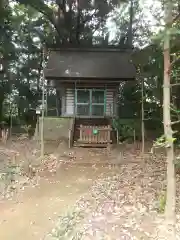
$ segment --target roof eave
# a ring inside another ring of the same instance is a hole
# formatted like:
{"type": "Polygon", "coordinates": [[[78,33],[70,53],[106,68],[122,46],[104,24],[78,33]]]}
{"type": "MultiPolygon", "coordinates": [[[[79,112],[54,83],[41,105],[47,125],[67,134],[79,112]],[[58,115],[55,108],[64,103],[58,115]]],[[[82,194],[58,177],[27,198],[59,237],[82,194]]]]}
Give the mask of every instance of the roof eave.
{"type": "Polygon", "coordinates": [[[126,48],[122,48],[108,47],[104,48],[100,47],[87,47],[89,48],[85,47],[61,47],[63,48],[57,47],[59,48],[49,48],[49,49],[52,53],[53,51],[58,52],[78,52],[76,51],[83,52],[124,52],[133,53],[133,49],[126,48]]]}
{"type": "Polygon", "coordinates": [[[67,77],[51,76],[46,76],[47,81],[48,80],[61,81],[67,81],[65,82],[74,81],[79,81],[83,82],[88,81],[90,80],[91,82],[102,81],[116,82],[129,81],[134,81],[136,78],[136,76],[129,78],[130,77],[126,78],[128,77],[120,78],[109,78],[111,77],[103,78],[99,78],[85,77],[87,78],[82,77],[76,78],[78,77],[67,77]]]}

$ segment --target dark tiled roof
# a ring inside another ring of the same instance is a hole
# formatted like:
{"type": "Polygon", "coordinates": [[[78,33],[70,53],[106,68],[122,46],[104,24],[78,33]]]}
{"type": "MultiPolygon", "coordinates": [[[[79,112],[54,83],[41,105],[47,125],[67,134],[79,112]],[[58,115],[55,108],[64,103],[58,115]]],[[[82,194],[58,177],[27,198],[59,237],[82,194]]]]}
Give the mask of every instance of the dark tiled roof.
{"type": "Polygon", "coordinates": [[[94,79],[118,79],[123,80],[130,79],[134,79],[136,75],[136,71],[135,67],[132,63],[130,54],[126,51],[114,50],[110,49],[104,50],[86,49],[88,50],[70,49],[60,50],[52,50],[50,53],[48,62],[47,67],[44,72],[47,79],[64,79],[68,78],[75,79],[89,78],[94,79]]]}

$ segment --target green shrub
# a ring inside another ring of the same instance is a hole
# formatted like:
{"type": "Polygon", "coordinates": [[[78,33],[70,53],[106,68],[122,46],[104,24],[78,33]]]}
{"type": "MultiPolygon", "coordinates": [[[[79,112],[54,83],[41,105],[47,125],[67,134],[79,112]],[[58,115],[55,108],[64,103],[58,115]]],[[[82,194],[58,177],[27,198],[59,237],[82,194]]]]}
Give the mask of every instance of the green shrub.
{"type": "Polygon", "coordinates": [[[140,120],[132,119],[117,119],[113,121],[113,127],[117,129],[118,130],[120,139],[118,140],[122,141],[128,139],[132,139],[134,136],[134,132],[135,130],[136,138],[141,138],[141,124],[140,120]]]}

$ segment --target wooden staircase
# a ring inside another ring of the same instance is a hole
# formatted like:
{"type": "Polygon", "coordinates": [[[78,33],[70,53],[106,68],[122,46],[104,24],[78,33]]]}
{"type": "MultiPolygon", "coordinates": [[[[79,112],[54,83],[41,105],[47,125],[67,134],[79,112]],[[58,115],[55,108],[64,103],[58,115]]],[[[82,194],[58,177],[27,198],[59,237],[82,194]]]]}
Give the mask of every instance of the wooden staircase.
{"type": "Polygon", "coordinates": [[[112,128],[111,121],[111,119],[107,118],[75,118],[74,121],[74,127],[71,141],[73,146],[86,147],[107,147],[107,145],[117,143],[116,131],[112,128]],[[94,130],[98,134],[93,134],[94,130]],[[87,131],[88,133],[85,132],[87,131]]]}

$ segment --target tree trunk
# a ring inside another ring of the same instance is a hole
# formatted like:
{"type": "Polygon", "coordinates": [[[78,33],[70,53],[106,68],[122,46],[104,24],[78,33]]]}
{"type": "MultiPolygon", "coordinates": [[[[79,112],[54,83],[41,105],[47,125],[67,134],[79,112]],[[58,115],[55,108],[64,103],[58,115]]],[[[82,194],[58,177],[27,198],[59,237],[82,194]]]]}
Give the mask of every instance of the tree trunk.
{"type": "MultiPolygon", "coordinates": [[[[40,91],[40,81],[42,68],[43,58],[43,48],[42,51],[40,54],[39,59],[40,57],[38,70],[37,85],[37,89],[38,95],[40,91]]],[[[39,99],[39,95],[38,96],[38,101],[39,99]]]]}
{"type": "Polygon", "coordinates": [[[131,0],[130,3],[130,10],[129,11],[130,19],[128,31],[128,45],[131,49],[133,45],[133,27],[132,29],[133,25],[133,12],[134,14],[133,7],[134,7],[133,0],[131,0]]]}
{"type": "Polygon", "coordinates": [[[73,42],[73,25],[72,18],[73,14],[72,7],[73,7],[72,3],[70,4],[69,5],[69,23],[70,21],[69,25],[71,28],[69,32],[69,43],[72,44],[73,42]]]}
{"type": "Polygon", "coordinates": [[[79,46],[80,42],[80,27],[81,13],[80,5],[79,0],[77,0],[77,19],[76,34],[76,42],[79,46]]]}
{"type": "MultiPolygon", "coordinates": [[[[173,135],[171,126],[170,103],[171,99],[170,94],[170,59],[170,35],[166,34],[164,41],[164,75],[163,98],[163,112],[164,132],[167,144],[166,150],[167,164],[167,188],[166,199],[165,214],[166,220],[168,224],[167,230],[171,230],[169,231],[168,232],[168,239],[171,240],[175,240],[175,213],[176,191],[176,181],[175,177],[174,156],[174,148],[172,138],[173,140],[173,135]]],[[[165,18],[167,32],[170,27],[171,27],[172,19],[172,3],[168,0],[165,7],[165,18]]]]}
{"type": "Polygon", "coordinates": [[[144,160],[145,146],[145,133],[144,118],[144,79],[142,76],[141,82],[142,80],[141,85],[142,85],[141,88],[141,102],[142,100],[141,107],[141,123],[142,139],[142,156],[144,160]]]}
{"type": "Polygon", "coordinates": [[[3,115],[3,104],[5,96],[4,96],[3,92],[1,92],[0,101],[0,123],[2,121],[4,116],[3,115]]]}

